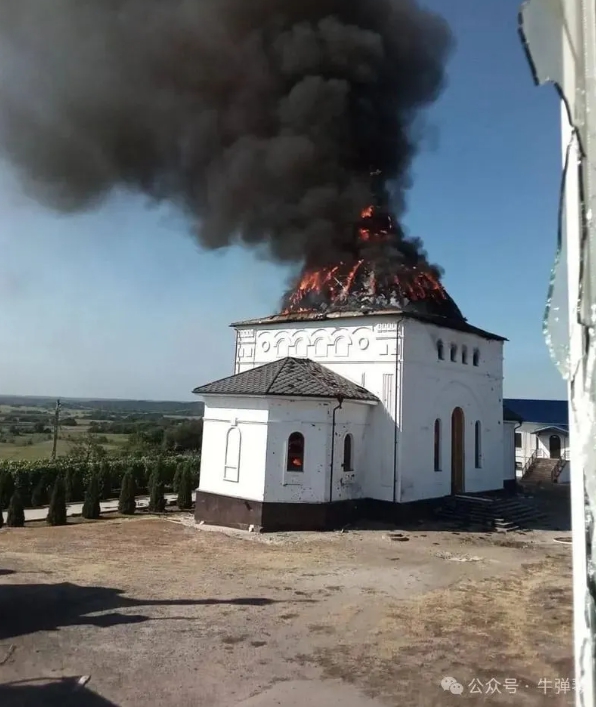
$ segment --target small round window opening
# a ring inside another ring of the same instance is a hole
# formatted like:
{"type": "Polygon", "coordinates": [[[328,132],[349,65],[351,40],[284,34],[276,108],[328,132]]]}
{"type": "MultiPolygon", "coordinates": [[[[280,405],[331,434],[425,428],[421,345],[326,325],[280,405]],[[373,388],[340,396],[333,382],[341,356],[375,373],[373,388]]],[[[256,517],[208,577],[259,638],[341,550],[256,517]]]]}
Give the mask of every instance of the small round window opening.
{"type": "Polygon", "coordinates": [[[439,340],[437,343],[437,351],[438,359],[440,360],[444,360],[444,346],[443,342],[439,340]]]}
{"type": "Polygon", "coordinates": [[[452,363],[457,361],[457,346],[453,344],[452,344],[450,348],[450,355],[452,363]]]}
{"type": "Polygon", "coordinates": [[[475,349],[473,353],[473,366],[478,367],[480,362],[480,353],[478,349],[475,349]]]}

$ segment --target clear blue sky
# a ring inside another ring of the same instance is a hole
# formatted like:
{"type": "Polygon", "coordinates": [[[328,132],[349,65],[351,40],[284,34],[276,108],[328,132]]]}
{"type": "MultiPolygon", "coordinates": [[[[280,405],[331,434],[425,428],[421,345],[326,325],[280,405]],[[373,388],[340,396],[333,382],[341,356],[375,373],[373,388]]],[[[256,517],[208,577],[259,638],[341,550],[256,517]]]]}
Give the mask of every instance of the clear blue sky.
{"type": "MultiPolygon", "coordinates": [[[[190,400],[190,390],[198,384],[232,372],[234,339],[227,325],[232,321],[275,312],[287,273],[239,249],[215,254],[201,253],[176,214],[127,196],[116,197],[95,213],[62,218],[44,211],[21,195],[14,178],[5,167],[0,172],[0,302],[0,393],[190,400]]],[[[514,397],[565,397],[565,387],[549,358],[541,329],[550,271],[554,259],[561,157],[558,101],[553,88],[535,88],[517,34],[518,0],[427,0],[427,4],[445,15],[453,27],[458,46],[449,68],[449,88],[428,114],[432,134],[417,162],[406,225],[412,234],[423,238],[431,259],[445,267],[445,285],[471,323],[506,336],[505,396],[514,397]]]]}

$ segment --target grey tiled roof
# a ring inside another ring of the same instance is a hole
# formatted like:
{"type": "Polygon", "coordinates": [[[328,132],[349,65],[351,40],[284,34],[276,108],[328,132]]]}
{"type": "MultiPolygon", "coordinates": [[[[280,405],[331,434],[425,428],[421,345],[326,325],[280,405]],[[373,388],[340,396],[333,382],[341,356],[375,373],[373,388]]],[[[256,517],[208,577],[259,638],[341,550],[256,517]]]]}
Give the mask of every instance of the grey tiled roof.
{"type": "Polygon", "coordinates": [[[201,395],[224,395],[237,396],[244,395],[298,397],[335,398],[341,396],[347,400],[372,401],[377,402],[378,398],[369,391],[311,360],[288,357],[197,388],[192,392],[201,395]]]}

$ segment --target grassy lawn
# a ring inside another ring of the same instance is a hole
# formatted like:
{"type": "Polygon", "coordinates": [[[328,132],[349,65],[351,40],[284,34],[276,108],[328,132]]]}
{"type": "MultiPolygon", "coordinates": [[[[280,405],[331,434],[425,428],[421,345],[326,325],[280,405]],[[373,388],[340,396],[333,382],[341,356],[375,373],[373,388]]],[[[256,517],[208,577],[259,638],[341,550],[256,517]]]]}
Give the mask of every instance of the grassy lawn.
{"type": "MultiPolygon", "coordinates": [[[[50,459],[53,446],[53,440],[49,440],[37,435],[27,435],[16,439],[15,443],[0,443],[0,459],[20,460],[50,459]],[[31,439],[32,444],[25,444],[31,439]]],[[[57,444],[57,456],[67,455],[75,443],[77,436],[83,436],[87,430],[81,426],[80,428],[70,428],[68,432],[62,431],[57,444]]],[[[101,444],[108,452],[120,450],[127,442],[127,435],[108,434],[101,436],[107,438],[109,442],[101,444]]]]}

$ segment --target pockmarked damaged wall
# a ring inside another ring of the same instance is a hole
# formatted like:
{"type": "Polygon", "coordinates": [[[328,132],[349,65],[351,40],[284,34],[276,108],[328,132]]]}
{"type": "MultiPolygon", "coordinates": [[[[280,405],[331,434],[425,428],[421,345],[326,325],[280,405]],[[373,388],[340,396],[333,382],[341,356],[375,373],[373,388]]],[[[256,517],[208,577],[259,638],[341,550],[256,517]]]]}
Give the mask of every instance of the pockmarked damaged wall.
{"type": "Polygon", "coordinates": [[[471,493],[501,489],[503,485],[503,344],[499,341],[487,340],[473,334],[454,331],[408,319],[404,324],[404,344],[402,390],[402,408],[404,412],[399,445],[400,486],[399,501],[406,502],[449,495],[451,491],[452,416],[455,408],[462,408],[464,416],[464,492],[471,493]],[[435,420],[440,420],[440,470],[434,471],[435,420]],[[476,458],[476,422],[480,422],[479,459],[476,458]],[[438,358],[441,347],[443,359],[438,358]]]}
{"type": "Polygon", "coordinates": [[[256,501],[326,503],[331,495],[333,502],[363,497],[361,480],[366,476],[365,428],[375,405],[345,401],[339,409],[337,401],[310,399],[206,396],[200,484],[200,491],[256,501]],[[304,436],[304,470],[299,472],[288,471],[288,444],[290,436],[297,432],[304,436]],[[346,435],[350,435],[351,462],[345,470],[346,435]],[[331,448],[334,431],[333,484],[331,488],[331,448]],[[336,406],[336,423],[333,427],[333,410],[336,406]]]}
{"type": "Polygon", "coordinates": [[[363,497],[361,478],[366,477],[365,428],[373,406],[345,401],[339,409],[337,401],[313,401],[285,399],[270,401],[269,432],[267,448],[267,469],[265,489],[265,502],[322,503],[333,501],[345,500],[363,497]],[[287,461],[288,441],[291,435],[296,432],[303,435],[305,443],[304,470],[300,472],[289,471],[287,461]],[[351,434],[352,469],[344,469],[345,436],[351,434]],[[333,479],[331,479],[331,460],[332,434],[334,439],[333,468],[333,479]],[[333,411],[335,407],[336,425],[333,429],[333,411]]]}

